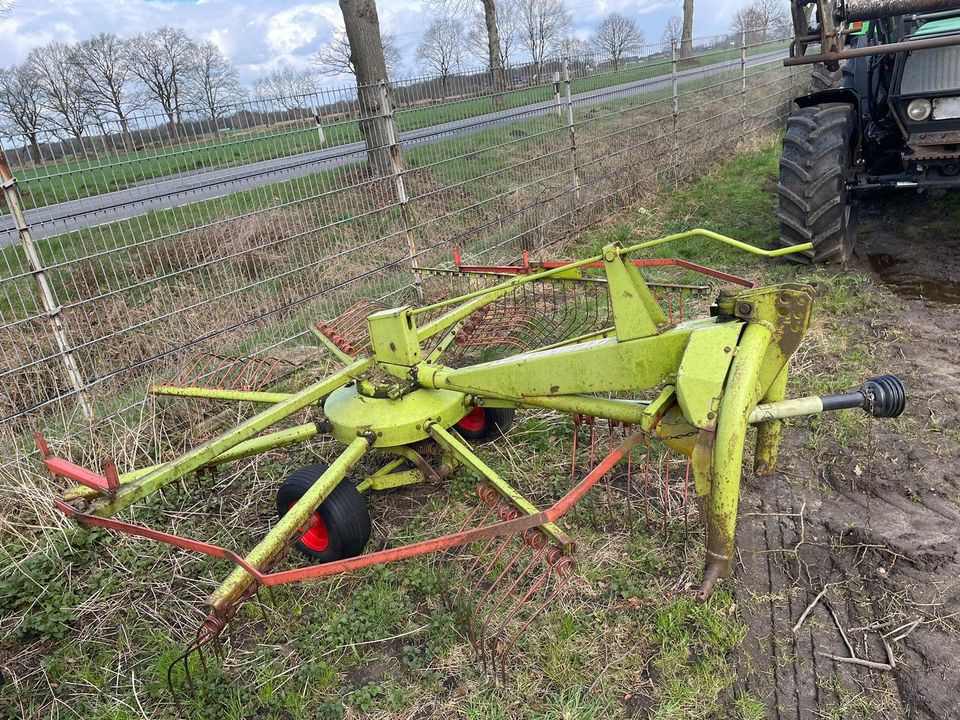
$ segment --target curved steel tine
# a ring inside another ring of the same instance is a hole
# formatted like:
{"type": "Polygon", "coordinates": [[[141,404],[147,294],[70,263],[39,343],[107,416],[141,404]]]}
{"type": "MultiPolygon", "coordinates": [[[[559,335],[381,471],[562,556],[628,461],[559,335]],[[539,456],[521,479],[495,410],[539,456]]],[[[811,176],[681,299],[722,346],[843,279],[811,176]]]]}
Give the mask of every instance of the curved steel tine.
{"type": "Polygon", "coordinates": [[[548,548],[545,544],[535,554],[527,564],[526,566],[500,596],[481,623],[479,635],[481,639],[481,655],[484,666],[484,672],[486,672],[486,657],[485,648],[483,644],[483,639],[487,637],[486,633],[487,629],[490,624],[488,620],[494,617],[495,614],[500,608],[508,597],[511,597],[515,589],[519,584],[529,573],[531,569],[540,563],[548,548]]]}
{"type": "Polygon", "coordinates": [[[560,559],[552,569],[551,575],[560,576],[554,589],[538,608],[531,613],[520,628],[502,647],[500,654],[500,667],[503,684],[506,685],[506,673],[507,655],[520,636],[524,634],[535,619],[552,603],[567,584],[574,573],[576,563],[569,556],[560,559]],[[568,572],[563,568],[573,566],[568,572]]]}
{"type": "MultiPolygon", "coordinates": [[[[496,631],[488,639],[491,655],[491,672],[496,676],[496,648],[508,624],[516,615],[522,607],[539,589],[548,578],[550,576],[552,568],[548,568],[532,585],[511,608],[496,631]]],[[[485,653],[483,657],[484,663],[484,670],[486,673],[486,660],[485,653]]],[[[482,652],[486,649],[482,647],[482,652]]],[[[480,642],[483,643],[482,637],[480,642]]]]}
{"type": "MultiPolygon", "coordinates": [[[[511,568],[524,549],[525,545],[521,543],[520,549],[516,552],[495,580],[492,581],[480,600],[473,604],[474,611],[467,616],[467,623],[468,636],[475,650],[477,619],[479,618],[482,606],[490,594],[504,576],[511,568]]],[[[508,536],[496,555],[484,569],[478,580],[474,584],[474,590],[471,595],[475,594],[478,589],[482,580],[492,569],[494,564],[512,540],[514,536],[508,536]]]]}

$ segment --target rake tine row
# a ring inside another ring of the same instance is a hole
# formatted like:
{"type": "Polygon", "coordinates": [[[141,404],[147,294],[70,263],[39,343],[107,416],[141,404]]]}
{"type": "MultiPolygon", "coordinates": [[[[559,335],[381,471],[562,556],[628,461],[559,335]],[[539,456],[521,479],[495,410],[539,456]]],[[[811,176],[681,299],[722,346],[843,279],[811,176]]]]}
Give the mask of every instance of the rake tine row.
{"type": "MultiPolygon", "coordinates": [[[[524,635],[532,624],[547,608],[551,606],[564,588],[576,569],[576,563],[571,557],[567,556],[558,548],[552,548],[547,555],[548,568],[514,606],[495,634],[490,635],[487,645],[490,652],[490,672],[496,682],[497,678],[497,662],[499,658],[500,675],[499,679],[504,686],[507,682],[507,660],[510,652],[520,637],[524,635]],[[508,624],[517,616],[528,602],[551,577],[556,578],[553,591],[529,614],[523,623],[505,643],[501,641],[508,624]]],[[[484,658],[484,669],[486,673],[486,662],[484,658]]]]}
{"type": "MultiPolygon", "coordinates": [[[[618,476],[610,476],[603,479],[603,500],[610,522],[614,524],[621,518],[631,533],[634,529],[638,495],[641,502],[644,528],[649,532],[657,525],[661,533],[667,533],[670,517],[682,515],[684,535],[688,537],[690,526],[689,501],[690,497],[691,467],[688,459],[682,472],[676,472],[676,456],[668,446],[656,452],[652,437],[647,435],[640,468],[634,461],[633,449],[627,454],[625,472],[618,476]],[[619,499],[622,494],[622,508],[618,511],[619,499]]],[[[597,418],[574,414],[570,476],[571,482],[576,481],[579,456],[585,454],[591,467],[596,461],[598,437],[597,418]],[[589,446],[580,438],[582,426],[590,427],[589,446]]],[[[611,449],[622,438],[634,431],[628,424],[616,421],[607,421],[606,436],[611,449]]],[[[589,509],[591,523],[597,527],[596,496],[592,494],[585,499],[585,507],[589,509]]]]}
{"type": "Polygon", "coordinates": [[[474,650],[482,654],[482,645],[478,648],[477,639],[479,635],[481,643],[486,629],[489,624],[487,618],[491,617],[502,605],[506,599],[513,596],[514,592],[525,578],[529,575],[531,570],[539,565],[547,551],[547,537],[537,529],[530,531],[525,531],[518,550],[496,578],[490,584],[487,590],[474,607],[474,612],[469,616],[467,624],[469,633],[474,650]],[[501,586],[508,574],[513,571],[524,552],[528,550],[532,551],[531,558],[526,565],[504,589],[480,623],[480,633],[476,632],[476,620],[481,617],[482,609],[488,600],[501,586]]]}

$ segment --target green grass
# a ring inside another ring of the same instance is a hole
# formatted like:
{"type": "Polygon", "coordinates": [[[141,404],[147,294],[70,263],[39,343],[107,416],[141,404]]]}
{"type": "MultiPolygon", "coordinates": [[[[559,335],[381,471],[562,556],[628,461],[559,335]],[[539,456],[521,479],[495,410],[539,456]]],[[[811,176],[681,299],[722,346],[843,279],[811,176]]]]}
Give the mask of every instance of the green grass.
{"type": "MultiPolygon", "coordinates": [[[[208,168],[225,168],[359,142],[362,138],[355,120],[337,121],[324,126],[325,140],[321,145],[313,117],[303,121],[251,130],[222,131],[219,136],[211,135],[175,146],[152,148],[126,153],[97,150],[93,158],[77,159],[18,170],[17,174],[27,209],[120,190],[151,179],[208,168]]],[[[498,109],[507,110],[552,99],[552,85],[548,84],[512,91],[503,94],[501,105],[494,109],[490,96],[460,99],[425,107],[399,110],[395,116],[399,131],[410,131],[458,120],[480,116],[498,109]]],[[[602,72],[571,80],[571,93],[581,93],[670,73],[670,63],[661,59],[629,64],[617,72],[602,72]]],[[[684,63],[683,69],[738,58],[740,50],[724,50],[704,53],[684,63]]],[[[784,42],[773,42],[747,50],[752,55],[785,47],[784,42]]]]}

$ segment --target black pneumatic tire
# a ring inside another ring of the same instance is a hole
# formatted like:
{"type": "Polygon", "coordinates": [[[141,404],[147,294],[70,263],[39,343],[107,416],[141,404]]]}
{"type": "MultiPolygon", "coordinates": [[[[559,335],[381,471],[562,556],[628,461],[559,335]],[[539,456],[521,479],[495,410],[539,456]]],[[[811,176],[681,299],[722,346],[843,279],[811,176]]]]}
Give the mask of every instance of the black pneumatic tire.
{"type": "Polygon", "coordinates": [[[456,424],[455,428],[460,435],[467,440],[482,441],[496,438],[501,436],[507,432],[513,424],[515,419],[515,410],[506,408],[491,408],[477,407],[456,424]]]}
{"type": "Polygon", "coordinates": [[[834,71],[829,71],[824,63],[816,63],[813,67],[811,75],[811,88],[813,92],[817,92],[832,89],[839,87],[841,81],[842,73],[840,68],[834,71]]]}
{"type": "Polygon", "coordinates": [[[810,242],[815,246],[812,251],[788,255],[788,259],[810,263],[843,262],[849,258],[855,245],[859,221],[859,206],[847,193],[846,176],[853,163],[853,148],[856,123],[853,107],[849,104],[837,103],[796,109],[788,118],[780,163],[779,202],[780,246],[790,246],[810,242]]]}
{"type": "MultiPolygon", "coordinates": [[[[362,553],[369,539],[371,531],[371,521],[365,502],[353,483],[344,478],[330,493],[317,510],[322,526],[318,524],[313,531],[308,531],[296,545],[299,551],[320,563],[324,563],[356,556],[362,553]],[[327,544],[323,547],[321,527],[326,530],[327,544]]],[[[320,463],[302,467],[289,476],[278,490],[276,500],[278,516],[282,518],[293,504],[304,495],[327,469],[328,465],[320,463]]]]}

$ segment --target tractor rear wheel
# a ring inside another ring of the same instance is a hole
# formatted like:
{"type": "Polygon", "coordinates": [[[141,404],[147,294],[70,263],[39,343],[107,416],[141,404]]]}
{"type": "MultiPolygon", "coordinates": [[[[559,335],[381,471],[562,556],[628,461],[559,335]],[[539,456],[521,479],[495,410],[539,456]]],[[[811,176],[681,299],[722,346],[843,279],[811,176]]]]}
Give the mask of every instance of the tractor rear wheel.
{"type": "Polygon", "coordinates": [[[834,103],[796,109],[788,118],[780,164],[779,199],[780,245],[791,246],[808,242],[813,243],[813,250],[788,256],[792,260],[817,263],[842,262],[849,258],[855,245],[859,220],[858,203],[848,194],[846,180],[853,163],[854,134],[856,130],[855,109],[847,103],[834,103]]]}
{"type": "Polygon", "coordinates": [[[455,428],[459,434],[468,440],[482,441],[496,438],[506,433],[513,424],[515,417],[515,410],[506,408],[496,408],[476,407],[456,424],[455,428]]]}
{"type": "Polygon", "coordinates": [[[811,87],[813,92],[817,92],[832,89],[840,86],[843,71],[839,68],[833,71],[829,70],[824,63],[815,63],[811,75],[811,87]]]}
{"type": "MultiPolygon", "coordinates": [[[[345,479],[336,485],[314,513],[315,522],[296,544],[297,550],[320,563],[325,563],[361,555],[369,539],[371,531],[371,521],[365,502],[353,483],[345,479]]],[[[325,464],[319,463],[305,466],[291,474],[283,483],[276,494],[277,515],[282,518],[303,496],[329,467],[325,464]]]]}

